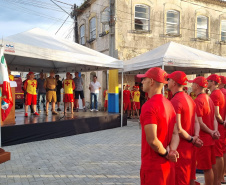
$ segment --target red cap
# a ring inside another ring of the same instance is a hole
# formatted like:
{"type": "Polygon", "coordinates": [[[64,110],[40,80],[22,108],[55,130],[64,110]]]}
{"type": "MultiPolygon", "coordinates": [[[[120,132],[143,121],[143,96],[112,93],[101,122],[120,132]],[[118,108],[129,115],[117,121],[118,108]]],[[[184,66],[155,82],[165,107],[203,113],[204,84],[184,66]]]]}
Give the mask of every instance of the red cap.
{"type": "Polygon", "coordinates": [[[126,87],[130,87],[131,86],[127,84],[126,87]]]}
{"type": "Polygon", "coordinates": [[[214,74],[210,75],[207,79],[207,80],[211,80],[217,82],[217,83],[221,83],[221,79],[217,74],[214,74]]]}
{"type": "Polygon", "coordinates": [[[34,74],[34,73],[30,71],[28,74],[29,75],[34,74]]]}
{"type": "Polygon", "coordinates": [[[176,82],[181,85],[187,85],[187,81],[188,81],[187,77],[185,73],[181,71],[176,71],[168,75],[168,78],[172,79],[176,82]]]}
{"type": "Polygon", "coordinates": [[[199,85],[201,87],[202,87],[206,88],[208,83],[206,78],[205,78],[201,76],[198,76],[200,77],[196,77],[194,80],[190,80],[187,82],[191,83],[195,83],[199,85]]]}
{"type": "Polygon", "coordinates": [[[223,84],[226,84],[226,77],[222,76],[219,76],[221,80],[222,85],[223,84]]]}
{"type": "Polygon", "coordinates": [[[70,72],[67,72],[66,75],[70,75],[70,72]]]}
{"type": "Polygon", "coordinates": [[[158,67],[153,67],[155,68],[151,68],[144,74],[138,74],[137,77],[140,78],[151,78],[156,81],[158,82],[167,84],[168,83],[166,79],[167,79],[167,73],[162,69],[158,67]]]}

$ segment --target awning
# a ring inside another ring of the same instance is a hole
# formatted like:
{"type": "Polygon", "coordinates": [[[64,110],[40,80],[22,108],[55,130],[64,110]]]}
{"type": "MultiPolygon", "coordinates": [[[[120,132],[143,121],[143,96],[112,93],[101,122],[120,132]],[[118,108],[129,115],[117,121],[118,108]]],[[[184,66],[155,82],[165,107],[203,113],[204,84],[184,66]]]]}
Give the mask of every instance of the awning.
{"type": "Polygon", "coordinates": [[[31,30],[11,36],[7,37],[3,39],[3,45],[5,49],[5,57],[8,65],[12,71],[21,71],[48,72],[52,69],[54,69],[58,72],[65,72],[67,71],[72,72],[76,71],[81,72],[114,69],[119,69],[123,68],[123,62],[111,57],[81,45],[68,40],[55,37],[51,35],[47,32],[38,28],[36,28],[31,30]]]}
{"type": "Polygon", "coordinates": [[[226,72],[226,58],[219,56],[187,46],[173,42],[169,42],[157,48],[145,53],[124,62],[124,72],[130,72],[135,74],[144,72],[148,69],[152,67],[160,67],[164,66],[164,69],[169,73],[178,70],[184,71],[187,74],[211,73],[214,72],[226,72]]]}

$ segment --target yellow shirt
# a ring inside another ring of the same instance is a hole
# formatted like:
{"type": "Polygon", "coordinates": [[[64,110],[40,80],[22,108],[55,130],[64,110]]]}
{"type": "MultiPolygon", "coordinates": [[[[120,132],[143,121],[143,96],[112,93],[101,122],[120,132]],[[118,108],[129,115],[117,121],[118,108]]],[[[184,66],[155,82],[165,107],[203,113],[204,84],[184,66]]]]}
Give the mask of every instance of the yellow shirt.
{"type": "Polygon", "coordinates": [[[105,94],[105,100],[108,100],[108,91],[106,89],[105,94]]]}
{"type": "Polygon", "coordinates": [[[37,84],[37,80],[27,80],[25,83],[25,88],[27,92],[28,93],[34,95],[38,94],[36,92],[37,84]]]}
{"type": "Polygon", "coordinates": [[[64,91],[65,94],[73,94],[74,85],[74,81],[70,79],[69,80],[65,79],[63,83],[64,91]]]}
{"type": "Polygon", "coordinates": [[[190,95],[194,101],[196,98],[196,97],[195,93],[191,92],[190,95]]]}
{"type": "Polygon", "coordinates": [[[165,98],[169,99],[168,98],[168,91],[166,89],[164,93],[165,98]]]}
{"type": "Polygon", "coordinates": [[[52,90],[56,88],[57,82],[55,78],[51,78],[50,77],[46,78],[46,79],[44,83],[44,87],[49,89],[53,89],[52,90]]]}
{"type": "Polygon", "coordinates": [[[12,81],[14,81],[14,76],[10,74],[9,76],[9,80],[12,81]]]}
{"type": "Polygon", "coordinates": [[[134,91],[133,94],[133,101],[136,102],[140,102],[140,91],[134,91]]]}

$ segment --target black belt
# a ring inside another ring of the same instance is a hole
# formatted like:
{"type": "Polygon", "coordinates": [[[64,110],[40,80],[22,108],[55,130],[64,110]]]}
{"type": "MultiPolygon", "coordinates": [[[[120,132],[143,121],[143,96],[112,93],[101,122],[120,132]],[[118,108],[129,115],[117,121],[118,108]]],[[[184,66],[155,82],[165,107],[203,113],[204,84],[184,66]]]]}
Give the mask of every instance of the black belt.
{"type": "Polygon", "coordinates": [[[46,91],[48,92],[49,91],[56,91],[56,89],[49,89],[47,87],[46,91]]]}

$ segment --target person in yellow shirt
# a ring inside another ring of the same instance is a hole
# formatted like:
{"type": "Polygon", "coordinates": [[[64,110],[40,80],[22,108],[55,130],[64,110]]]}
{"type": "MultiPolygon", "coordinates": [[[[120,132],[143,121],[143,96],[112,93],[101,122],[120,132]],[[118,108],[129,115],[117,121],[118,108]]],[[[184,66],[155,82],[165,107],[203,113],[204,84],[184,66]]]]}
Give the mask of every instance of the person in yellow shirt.
{"type": "Polygon", "coordinates": [[[10,74],[9,76],[9,80],[12,81],[14,81],[14,76],[10,74]]]}
{"type": "Polygon", "coordinates": [[[34,79],[34,74],[33,72],[29,72],[28,74],[30,77],[29,79],[25,81],[24,86],[24,90],[26,91],[25,104],[25,117],[28,117],[28,106],[32,104],[32,109],[33,107],[34,112],[33,114],[37,116],[39,115],[36,111],[37,99],[37,95],[36,91],[37,85],[37,80],[34,79]]]}
{"type": "Polygon", "coordinates": [[[131,94],[131,98],[132,96],[131,101],[131,117],[133,117],[133,109],[134,111],[133,106],[133,94],[135,91],[136,86],[134,85],[131,91],[130,90],[131,94]]]}
{"type": "Polygon", "coordinates": [[[8,71],[9,81],[14,81],[14,75],[11,74],[11,71],[8,66],[8,71]]]}
{"type": "Polygon", "coordinates": [[[71,106],[71,114],[73,114],[73,102],[74,104],[73,90],[75,89],[75,85],[74,82],[71,78],[71,76],[69,72],[66,73],[66,78],[63,82],[64,96],[64,114],[66,114],[66,110],[69,105],[68,105],[70,102],[71,106]]]}
{"type": "Polygon", "coordinates": [[[46,90],[46,115],[48,115],[48,113],[49,103],[52,102],[52,113],[53,115],[57,115],[58,114],[55,110],[55,103],[57,102],[56,95],[56,90],[57,80],[53,77],[55,77],[55,73],[54,70],[51,70],[50,72],[50,76],[47,78],[46,79],[44,83],[44,87],[46,90]]]}
{"type": "Polygon", "coordinates": [[[193,100],[195,100],[197,96],[196,95],[194,92],[191,92],[190,95],[193,100]]]}
{"type": "Polygon", "coordinates": [[[104,110],[106,113],[108,106],[108,90],[105,90],[104,93],[105,102],[104,105],[104,110]]]}
{"type": "Polygon", "coordinates": [[[140,95],[139,86],[135,86],[135,92],[134,90],[132,95],[133,99],[133,118],[135,118],[135,113],[137,113],[137,117],[139,118],[140,103],[140,95]]]}

